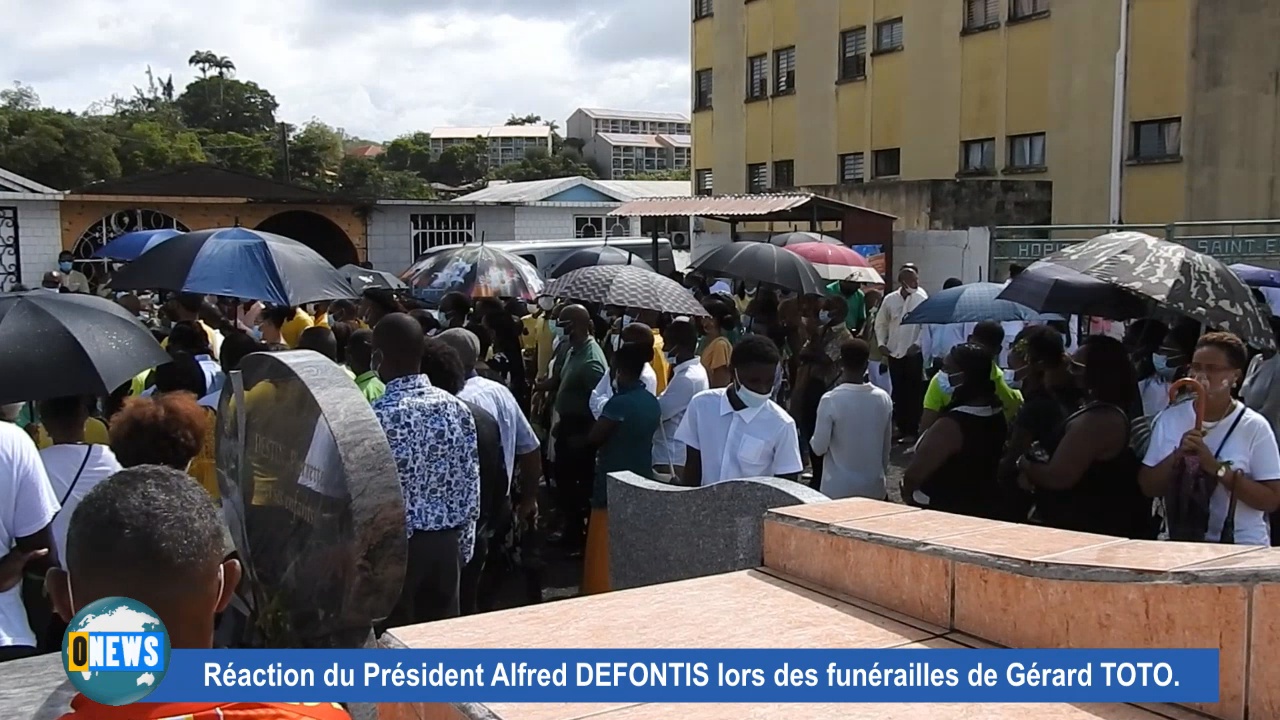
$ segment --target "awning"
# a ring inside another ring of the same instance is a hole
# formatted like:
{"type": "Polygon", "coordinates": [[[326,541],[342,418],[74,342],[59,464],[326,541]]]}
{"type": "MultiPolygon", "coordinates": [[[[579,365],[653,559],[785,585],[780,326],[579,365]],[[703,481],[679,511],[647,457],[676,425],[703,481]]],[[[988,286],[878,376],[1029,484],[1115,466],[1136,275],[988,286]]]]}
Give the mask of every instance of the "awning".
{"type": "Polygon", "coordinates": [[[851,214],[865,214],[877,216],[890,222],[897,220],[895,216],[829,198],[807,193],[676,197],[640,199],[626,203],[609,213],[612,216],[640,217],[688,217],[693,216],[729,222],[736,221],[748,221],[801,222],[805,221],[840,222],[851,214]]]}

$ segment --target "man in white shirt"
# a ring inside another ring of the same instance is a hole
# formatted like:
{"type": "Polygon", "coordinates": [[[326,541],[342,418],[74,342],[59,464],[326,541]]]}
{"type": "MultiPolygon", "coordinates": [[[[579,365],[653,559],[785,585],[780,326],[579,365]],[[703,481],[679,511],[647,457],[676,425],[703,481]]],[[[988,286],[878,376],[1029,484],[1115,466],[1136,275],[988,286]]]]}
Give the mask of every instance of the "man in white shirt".
{"type": "Polygon", "coordinates": [[[90,283],[85,274],[75,269],[73,253],[64,250],[59,256],[58,269],[61,274],[61,286],[73,293],[91,293],[90,283]]]}
{"type": "Polygon", "coordinates": [[[686,448],[684,444],[675,438],[692,398],[698,394],[709,389],[709,377],[696,352],[697,330],[690,318],[682,317],[671,322],[663,333],[668,362],[672,369],[672,376],[666,388],[658,398],[661,411],[661,423],[653,441],[652,457],[655,471],[660,477],[669,475],[676,479],[683,476],[686,448]]]}
{"type": "Polygon", "coordinates": [[[437,339],[451,347],[457,352],[467,374],[465,384],[458,394],[459,399],[477,405],[489,413],[498,423],[506,471],[510,478],[514,473],[518,457],[522,487],[517,515],[521,518],[529,518],[537,514],[537,489],[542,477],[542,466],[539,440],[512,393],[505,385],[480,376],[474,370],[479,361],[480,341],[474,333],[461,327],[443,331],[437,339]]]}
{"type": "Polygon", "coordinates": [[[892,402],[888,393],[866,382],[870,348],[864,340],[850,338],[840,348],[843,374],[839,385],[824,395],[819,404],[815,430],[810,442],[812,451],[824,457],[820,491],[832,499],[863,497],[878,500],[887,500],[885,477],[889,464],[892,435],[892,402]]]}
{"type": "MultiPolygon", "coordinates": [[[[623,327],[618,336],[620,343],[646,345],[652,355],[654,344],[654,336],[650,327],[640,323],[631,323],[623,327]]],[[[590,400],[590,409],[595,419],[599,419],[605,405],[613,395],[614,374],[610,372],[603,375],[593,391],[590,400]]],[[[641,380],[644,387],[651,395],[657,396],[657,376],[650,362],[642,368],[641,380]]]]}
{"type": "Polygon", "coordinates": [[[922,409],[924,385],[924,366],[920,343],[921,325],[902,325],[902,319],[927,299],[927,293],[919,287],[918,273],[913,266],[904,266],[898,276],[899,288],[883,298],[876,319],[876,336],[880,345],[879,351],[888,363],[893,389],[894,417],[900,440],[911,443],[917,435],[922,409]]]}
{"type": "Polygon", "coordinates": [[[38,451],[32,439],[14,424],[0,422],[0,544],[7,552],[0,560],[0,661],[35,655],[37,639],[28,621],[21,593],[24,571],[31,562],[45,562],[52,545],[50,525],[59,508],[58,501],[50,484],[38,451]]]}
{"type": "MultiPolygon", "coordinates": [[[[973,330],[975,323],[925,324],[921,331],[920,342],[922,357],[928,375],[941,369],[942,364],[952,348],[965,342],[973,330]]],[[[943,285],[944,291],[964,284],[957,278],[948,278],[943,285]]]]}
{"type": "Polygon", "coordinates": [[[731,362],[734,381],[729,387],[701,392],[691,400],[675,436],[676,440],[686,445],[683,485],[704,486],[730,480],[771,476],[796,480],[803,467],[795,421],[770,398],[781,358],[777,347],[769,338],[759,335],[747,335],[734,346],[731,362]]]}

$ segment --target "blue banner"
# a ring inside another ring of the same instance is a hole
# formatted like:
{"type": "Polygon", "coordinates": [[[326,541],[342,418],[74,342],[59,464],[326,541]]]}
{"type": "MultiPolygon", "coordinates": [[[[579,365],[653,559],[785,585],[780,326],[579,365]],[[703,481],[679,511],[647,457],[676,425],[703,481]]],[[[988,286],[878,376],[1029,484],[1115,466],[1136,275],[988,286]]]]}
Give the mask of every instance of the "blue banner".
{"type": "Polygon", "coordinates": [[[174,650],[167,672],[148,702],[255,701],[294,702],[492,702],[653,703],[740,702],[746,703],[931,702],[968,703],[1119,702],[1217,702],[1219,694],[1219,653],[1217,649],[1122,650],[779,650],[533,650],[174,650]]]}

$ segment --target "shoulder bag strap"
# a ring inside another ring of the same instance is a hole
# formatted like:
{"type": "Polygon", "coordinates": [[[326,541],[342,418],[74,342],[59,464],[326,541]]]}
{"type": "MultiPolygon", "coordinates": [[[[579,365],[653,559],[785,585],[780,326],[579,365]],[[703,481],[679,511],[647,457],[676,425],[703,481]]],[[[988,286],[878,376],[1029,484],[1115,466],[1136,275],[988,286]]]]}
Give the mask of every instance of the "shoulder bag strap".
{"type": "MultiPolygon", "coordinates": [[[[1220,543],[1229,544],[1234,544],[1234,531],[1235,527],[1234,518],[1238,500],[1235,486],[1233,482],[1229,495],[1228,506],[1220,534],[1220,543]]],[[[1226,444],[1245,414],[1246,409],[1242,402],[1237,414],[1214,454],[1215,459],[1219,456],[1226,444]]]]}
{"type": "Polygon", "coordinates": [[[61,512],[61,508],[66,502],[81,476],[93,452],[94,445],[87,445],[86,452],[78,470],[67,490],[59,502],[60,507],[59,512],[61,512]]]}

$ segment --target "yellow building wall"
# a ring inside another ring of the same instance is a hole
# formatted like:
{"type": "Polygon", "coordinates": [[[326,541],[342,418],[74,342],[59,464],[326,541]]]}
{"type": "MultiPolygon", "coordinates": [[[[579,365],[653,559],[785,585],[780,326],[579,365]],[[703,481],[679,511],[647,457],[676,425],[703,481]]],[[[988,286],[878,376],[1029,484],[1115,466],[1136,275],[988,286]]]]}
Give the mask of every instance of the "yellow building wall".
{"type": "MultiPolygon", "coordinates": [[[[692,116],[692,162],[694,168],[715,170],[714,112],[695,112],[692,116]]],[[[698,69],[713,68],[715,55],[714,34],[712,30],[715,19],[710,18],[692,23],[691,40],[692,65],[690,79],[690,102],[692,106],[694,75],[698,69]]]]}
{"type": "Polygon", "coordinates": [[[961,96],[960,141],[1000,136],[1003,111],[1005,49],[1003,32],[995,30],[965,36],[960,40],[961,54],[961,96]]]}
{"type": "Polygon", "coordinates": [[[897,90],[902,96],[901,121],[902,179],[952,178],[958,169],[959,125],[962,85],[961,52],[962,3],[911,0],[900,3],[904,18],[904,52],[885,57],[905,64],[905,78],[897,83],[897,90]]]}
{"type": "MultiPolygon", "coordinates": [[[[903,141],[902,125],[903,121],[902,112],[903,89],[906,78],[906,63],[903,51],[870,58],[869,76],[871,100],[871,148],[875,150],[902,147],[903,141]]],[[[867,166],[869,173],[872,165],[869,156],[867,166]]]]}
{"type": "Polygon", "coordinates": [[[1185,169],[1181,163],[1126,167],[1122,198],[1123,218],[1124,223],[1166,223],[1185,219],[1185,199],[1184,190],[1186,182],[1185,169]]]}
{"type": "Polygon", "coordinates": [[[1045,50],[1052,47],[1051,20],[1026,22],[1006,26],[1004,33],[1006,44],[1005,56],[1002,63],[1007,80],[1004,130],[1007,135],[1018,135],[1048,131],[1050,124],[1050,95],[1049,90],[1050,68],[1054,56],[1045,50]]]}

